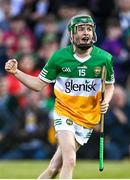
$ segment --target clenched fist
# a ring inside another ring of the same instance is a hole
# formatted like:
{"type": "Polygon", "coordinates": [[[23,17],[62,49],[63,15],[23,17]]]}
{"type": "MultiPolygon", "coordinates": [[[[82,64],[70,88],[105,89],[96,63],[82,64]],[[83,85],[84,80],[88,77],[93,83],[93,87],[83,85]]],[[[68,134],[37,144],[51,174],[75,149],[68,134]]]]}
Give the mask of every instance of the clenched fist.
{"type": "Polygon", "coordinates": [[[16,74],[18,69],[17,70],[18,64],[18,63],[15,59],[11,59],[7,61],[5,65],[5,70],[10,73],[15,74],[16,74]]]}

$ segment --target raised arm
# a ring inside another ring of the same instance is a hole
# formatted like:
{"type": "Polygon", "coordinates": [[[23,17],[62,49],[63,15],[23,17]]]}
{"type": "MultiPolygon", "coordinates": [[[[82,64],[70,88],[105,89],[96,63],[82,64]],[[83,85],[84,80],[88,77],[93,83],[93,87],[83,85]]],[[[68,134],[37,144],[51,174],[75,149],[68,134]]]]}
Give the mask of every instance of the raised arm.
{"type": "Polygon", "coordinates": [[[35,91],[40,91],[47,83],[39,79],[39,77],[37,77],[31,76],[23,72],[18,69],[18,63],[15,59],[11,59],[7,61],[5,65],[5,70],[10,73],[14,75],[19,81],[29,88],[35,91]]]}

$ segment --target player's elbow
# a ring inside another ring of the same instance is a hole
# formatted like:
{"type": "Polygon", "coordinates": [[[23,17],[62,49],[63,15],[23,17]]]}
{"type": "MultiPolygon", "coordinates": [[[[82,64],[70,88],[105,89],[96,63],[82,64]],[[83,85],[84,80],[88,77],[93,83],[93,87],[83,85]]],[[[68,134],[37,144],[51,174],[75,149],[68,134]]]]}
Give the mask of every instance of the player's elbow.
{"type": "Polygon", "coordinates": [[[39,80],[41,79],[37,79],[35,86],[35,89],[33,89],[37,92],[41,91],[47,84],[48,83],[44,83],[46,82],[39,80]]]}
{"type": "Polygon", "coordinates": [[[46,84],[46,83],[42,81],[37,77],[33,78],[33,83],[31,85],[31,89],[37,92],[41,91],[42,89],[46,84]]]}
{"type": "Polygon", "coordinates": [[[36,88],[32,89],[37,92],[41,91],[43,87],[44,86],[40,86],[38,85],[34,87],[36,88]]]}
{"type": "Polygon", "coordinates": [[[42,90],[39,88],[34,88],[36,89],[31,89],[34,90],[36,92],[38,92],[42,90]]]}

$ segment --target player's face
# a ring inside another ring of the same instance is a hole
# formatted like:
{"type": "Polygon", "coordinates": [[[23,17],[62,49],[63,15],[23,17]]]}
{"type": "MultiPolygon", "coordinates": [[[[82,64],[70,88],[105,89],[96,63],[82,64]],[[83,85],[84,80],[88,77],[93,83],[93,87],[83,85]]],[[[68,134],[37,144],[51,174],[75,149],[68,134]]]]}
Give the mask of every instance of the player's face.
{"type": "Polygon", "coordinates": [[[79,48],[83,49],[87,48],[86,49],[90,46],[92,45],[93,33],[93,27],[90,25],[85,24],[83,25],[79,25],[77,26],[77,30],[75,34],[73,36],[73,41],[75,46],[79,48]]]}

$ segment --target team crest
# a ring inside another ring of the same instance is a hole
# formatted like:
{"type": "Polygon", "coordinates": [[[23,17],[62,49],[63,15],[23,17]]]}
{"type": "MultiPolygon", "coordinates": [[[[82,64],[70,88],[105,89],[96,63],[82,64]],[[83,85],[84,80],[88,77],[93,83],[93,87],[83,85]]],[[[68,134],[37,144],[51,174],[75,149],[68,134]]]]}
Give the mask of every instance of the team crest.
{"type": "Polygon", "coordinates": [[[68,125],[72,125],[73,123],[73,121],[69,119],[67,119],[66,122],[68,125]]]}
{"type": "Polygon", "coordinates": [[[98,66],[97,67],[96,66],[94,70],[95,74],[96,75],[100,75],[101,73],[101,68],[102,67],[98,66]]]}

